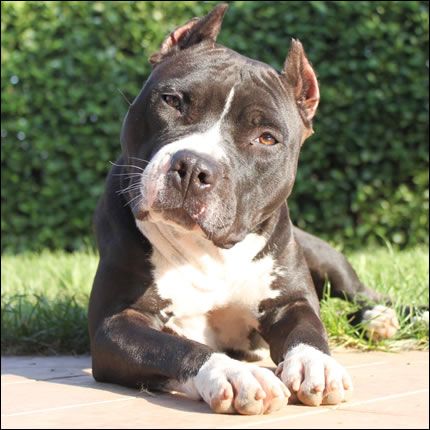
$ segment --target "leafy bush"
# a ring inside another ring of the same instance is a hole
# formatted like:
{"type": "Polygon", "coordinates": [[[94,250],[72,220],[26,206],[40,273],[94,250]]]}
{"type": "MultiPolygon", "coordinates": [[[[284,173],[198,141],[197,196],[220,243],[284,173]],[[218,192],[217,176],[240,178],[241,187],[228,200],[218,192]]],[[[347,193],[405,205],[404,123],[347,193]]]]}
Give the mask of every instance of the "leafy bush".
{"type": "MultiPolygon", "coordinates": [[[[390,2],[384,1],[252,2],[233,1],[225,19],[219,42],[246,55],[267,62],[280,69],[288,50],[290,37],[300,38],[318,73],[322,100],[315,124],[316,133],[303,147],[296,185],[290,203],[293,219],[299,225],[332,240],[342,240],[351,246],[378,241],[381,237],[403,246],[428,241],[428,3],[417,1],[390,2]]],[[[167,32],[194,16],[202,15],[211,9],[216,2],[2,2],[1,34],[2,40],[1,78],[2,100],[1,152],[2,172],[2,251],[48,248],[78,249],[91,240],[91,217],[98,197],[102,191],[110,160],[115,160],[120,151],[119,134],[127,104],[120,92],[131,101],[150,72],[148,56],[156,50],[167,32]]]]}

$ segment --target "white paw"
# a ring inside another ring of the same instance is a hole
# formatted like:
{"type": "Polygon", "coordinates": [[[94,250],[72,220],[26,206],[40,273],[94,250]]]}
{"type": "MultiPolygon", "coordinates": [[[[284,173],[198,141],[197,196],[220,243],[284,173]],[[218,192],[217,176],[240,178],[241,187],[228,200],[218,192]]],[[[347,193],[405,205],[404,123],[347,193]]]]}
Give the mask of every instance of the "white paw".
{"type": "Polygon", "coordinates": [[[214,353],[202,367],[197,375],[191,379],[193,386],[206,403],[217,413],[236,413],[250,415],[274,412],[287,404],[290,393],[283,383],[278,379],[272,371],[252,364],[245,363],[232,359],[221,353],[214,353]]]}
{"type": "Polygon", "coordinates": [[[400,326],[396,314],[394,310],[382,305],[378,305],[364,312],[363,317],[362,324],[366,332],[368,338],[374,340],[379,340],[391,338],[395,335],[400,326]]]}
{"type": "Polygon", "coordinates": [[[428,329],[429,325],[429,311],[425,311],[420,314],[412,318],[412,323],[415,324],[421,324],[427,327],[428,329]]]}
{"type": "Polygon", "coordinates": [[[352,392],[352,382],[350,377],[344,368],[333,358],[310,346],[304,344],[300,344],[287,353],[283,362],[279,363],[276,373],[290,390],[293,396],[297,397],[300,402],[310,406],[317,406],[321,404],[337,404],[347,400],[352,392]]]}

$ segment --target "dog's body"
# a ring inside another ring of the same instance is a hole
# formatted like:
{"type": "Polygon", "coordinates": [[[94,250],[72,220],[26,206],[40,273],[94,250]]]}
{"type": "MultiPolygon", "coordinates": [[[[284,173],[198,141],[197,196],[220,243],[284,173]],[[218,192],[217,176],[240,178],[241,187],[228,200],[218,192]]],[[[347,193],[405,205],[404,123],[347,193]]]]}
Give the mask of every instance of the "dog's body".
{"type": "Polygon", "coordinates": [[[292,226],[286,201],[294,182],[300,148],[303,142],[312,132],[312,121],[320,98],[316,78],[299,42],[294,41],[282,73],[214,43],[226,6],[218,6],[211,14],[199,20],[193,20],[173,32],[151,59],[155,69],[131,107],[124,122],[122,136],[123,154],[109,174],[106,191],[97,208],[95,223],[101,259],[90,299],[89,322],[94,378],[129,386],[181,390],[197,398],[203,398],[216,412],[265,413],[278,409],[292,394],[305,404],[338,403],[345,400],[352,386],[346,371],[330,356],[326,334],[319,315],[319,303],[326,278],[330,281],[332,295],[351,300],[359,296],[377,301],[381,298],[362,284],[345,258],[323,241],[292,226]],[[252,360],[259,359],[267,348],[278,367],[277,374],[233,358],[252,360]]]}

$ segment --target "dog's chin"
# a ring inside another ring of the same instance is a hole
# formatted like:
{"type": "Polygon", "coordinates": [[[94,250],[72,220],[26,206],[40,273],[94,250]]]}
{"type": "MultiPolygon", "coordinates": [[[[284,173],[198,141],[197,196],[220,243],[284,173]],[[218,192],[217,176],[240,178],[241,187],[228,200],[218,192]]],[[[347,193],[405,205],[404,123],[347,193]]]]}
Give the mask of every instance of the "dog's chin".
{"type": "Polygon", "coordinates": [[[155,222],[159,222],[167,224],[180,231],[185,232],[196,233],[201,234],[202,232],[198,222],[189,215],[188,212],[181,208],[177,208],[173,209],[165,209],[161,211],[155,211],[150,213],[151,221],[155,222]]]}
{"type": "Polygon", "coordinates": [[[142,211],[135,215],[136,219],[143,221],[148,221],[154,223],[164,224],[169,226],[181,233],[195,234],[213,243],[217,247],[225,249],[229,249],[242,240],[243,236],[233,235],[229,234],[220,230],[214,231],[206,226],[205,222],[197,217],[192,217],[184,208],[176,208],[174,209],[169,209],[142,211]]]}
{"type": "Polygon", "coordinates": [[[136,220],[141,221],[147,221],[156,224],[165,225],[171,227],[179,233],[185,234],[186,233],[193,233],[204,237],[205,235],[197,222],[182,209],[152,209],[150,210],[141,211],[133,214],[136,220]]]}
{"type": "Polygon", "coordinates": [[[246,235],[244,234],[233,234],[229,233],[231,234],[226,234],[218,236],[214,235],[211,239],[215,246],[225,249],[229,249],[236,245],[238,243],[245,239],[246,235]]]}

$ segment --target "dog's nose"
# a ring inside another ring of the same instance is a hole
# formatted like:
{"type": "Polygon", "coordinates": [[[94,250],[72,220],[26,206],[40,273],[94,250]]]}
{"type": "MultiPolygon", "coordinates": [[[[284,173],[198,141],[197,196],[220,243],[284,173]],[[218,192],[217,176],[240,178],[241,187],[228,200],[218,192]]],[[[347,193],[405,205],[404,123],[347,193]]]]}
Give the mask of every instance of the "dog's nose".
{"type": "Polygon", "coordinates": [[[218,179],[219,174],[218,169],[215,163],[205,158],[200,155],[188,150],[180,150],[171,157],[171,163],[169,173],[173,178],[173,183],[181,192],[186,193],[186,192],[197,193],[206,192],[213,188],[218,179]]]}

